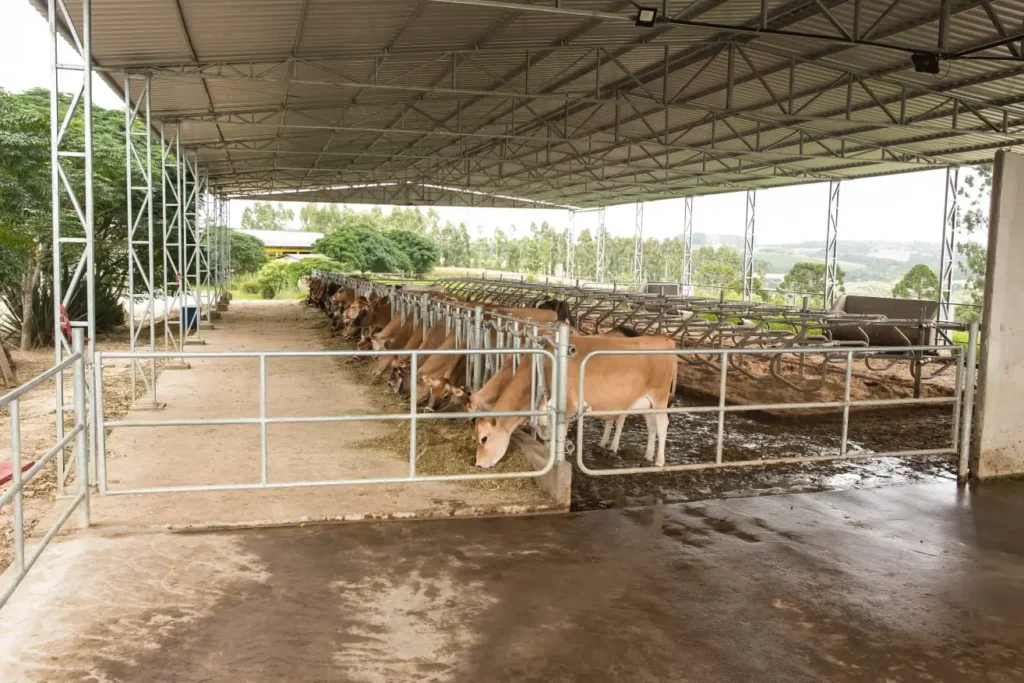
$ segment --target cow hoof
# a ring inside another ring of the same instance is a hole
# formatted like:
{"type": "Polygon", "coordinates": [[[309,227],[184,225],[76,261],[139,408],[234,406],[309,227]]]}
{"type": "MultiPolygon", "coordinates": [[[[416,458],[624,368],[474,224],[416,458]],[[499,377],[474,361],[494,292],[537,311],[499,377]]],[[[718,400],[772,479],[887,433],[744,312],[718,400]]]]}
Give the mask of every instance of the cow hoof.
{"type": "Polygon", "coordinates": [[[649,462],[653,462],[655,458],[653,453],[649,453],[651,454],[645,454],[645,460],[649,462]]]}

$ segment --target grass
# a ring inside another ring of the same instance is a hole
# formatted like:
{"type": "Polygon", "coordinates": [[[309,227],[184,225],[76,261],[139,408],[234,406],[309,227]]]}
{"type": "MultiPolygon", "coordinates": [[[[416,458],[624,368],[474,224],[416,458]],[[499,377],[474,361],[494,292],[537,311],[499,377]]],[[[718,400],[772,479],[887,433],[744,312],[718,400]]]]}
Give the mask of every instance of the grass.
{"type": "MultiPolygon", "coordinates": [[[[294,300],[306,297],[306,293],[297,289],[291,288],[282,290],[273,298],[276,300],[294,300]]],[[[245,292],[240,289],[231,289],[232,299],[239,300],[266,300],[261,294],[255,293],[249,293],[245,292]]]]}

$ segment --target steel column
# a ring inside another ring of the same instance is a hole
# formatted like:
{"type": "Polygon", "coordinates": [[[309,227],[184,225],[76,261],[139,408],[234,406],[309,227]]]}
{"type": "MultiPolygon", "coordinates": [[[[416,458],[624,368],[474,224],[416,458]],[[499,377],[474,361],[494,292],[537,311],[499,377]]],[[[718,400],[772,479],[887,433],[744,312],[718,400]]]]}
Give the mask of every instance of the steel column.
{"type": "Polygon", "coordinates": [[[841,183],[837,181],[830,181],[829,186],[828,211],[826,235],[823,299],[823,306],[826,310],[831,308],[838,297],[839,288],[837,258],[839,203],[841,183]]]}
{"type": "Polygon", "coordinates": [[[690,289],[692,284],[692,242],[693,220],[693,196],[687,196],[684,200],[681,269],[681,293],[685,295],[691,295],[690,289]]]}
{"type": "Polygon", "coordinates": [[[162,216],[163,285],[164,351],[182,350],[182,318],[183,298],[182,274],[183,251],[181,220],[182,213],[180,148],[177,128],[172,137],[168,138],[166,126],[160,124],[162,181],[161,194],[162,216]],[[171,326],[171,317],[176,306],[179,314],[178,326],[171,326]]]}
{"type": "Polygon", "coordinates": [[[633,271],[633,284],[639,288],[644,279],[643,274],[643,226],[644,202],[636,202],[634,246],[633,271]]]}
{"type": "Polygon", "coordinates": [[[595,280],[600,283],[605,282],[606,272],[605,247],[606,238],[605,209],[603,206],[598,209],[598,223],[596,239],[596,267],[595,280]]]}
{"type": "Polygon", "coordinates": [[[755,223],[756,190],[746,190],[746,204],[744,238],[742,288],[743,301],[750,301],[753,292],[754,276],[755,223]]]}
{"type": "MultiPolygon", "coordinates": [[[[149,328],[149,351],[156,351],[153,230],[154,226],[151,117],[150,76],[144,76],[142,91],[138,93],[136,104],[132,104],[132,76],[126,75],[124,84],[125,106],[126,178],[128,232],[127,236],[129,348],[135,351],[143,330],[149,328]],[[140,319],[136,315],[135,304],[137,297],[145,297],[145,306],[140,319]],[[143,292],[136,291],[136,278],[143,285],[143,292]],[[145,219],[145,228],[141,237],[138,231],[145,219]],[[140,256],[140,248],[144,250],[140,256]]],[[[155,382],[156,368],[155,359],[150,359],[146,367],[137,359],[131,363],[132,403],[138,402],[137,380],[139,373],[154,405],[156,405],[155,382]]]]}
{"type": "Polygon", "coordinates": [[[574,228],[575,216],[575,210],[569,210],[568,215],[568,226],[566,234],[566,242],[565,277],[572,281],[575,275],[575,232],[574,228]]]}
{"type": "Polygon", "coordinates": [[[951,321],[953,317],[952,301],[953,276],[955,261],[956,233],[959,227],[959,168],[952,167],[946,169],[945,195],[939,278],[939,309],[938,318],[940,322],[951,321]]]}
{"type": "MultiPolygon", "coordinates": [[[[74,329],[86,329],[86,356],[90,363],[95,349],[94,223],[92,105],[91,0],[83,0],[81,7],[81,32],[77,32],[63,0],[49,0],[47,7],[51,51],[50,116],[53,294],[53,312],[55,361],[58,365],[71,354],[71,334],[74,329]],[[58,32],[58,12],[67,29],[73,46],[81,57],[81,66],[58,61],[58,48],[63,38],[58,32]],[[80,72],[72,90],[70,104],[61,112],[61,72],[80,72]],[[66,138],[76,111],[81,111],[83,126],[82,146],[76,149],[66,138]],[[83,319],[72,303],[85,278],[85,314],[83,319]],[[76,189],[71,182],[76,173],[68,173],[66,167],[84,165],[83,186],[76,189]],[[61,220],[64,213],[74,215],[74,220],[61,220]]],[[[63,379],[59,372],[55,377],[55,417],[57,442],[63,441],[65,406],[63,379]]],[[[62,494],[70,465],[65,459],[68,451],[65,447],[57,460],[58,493],[62,494]]]]}

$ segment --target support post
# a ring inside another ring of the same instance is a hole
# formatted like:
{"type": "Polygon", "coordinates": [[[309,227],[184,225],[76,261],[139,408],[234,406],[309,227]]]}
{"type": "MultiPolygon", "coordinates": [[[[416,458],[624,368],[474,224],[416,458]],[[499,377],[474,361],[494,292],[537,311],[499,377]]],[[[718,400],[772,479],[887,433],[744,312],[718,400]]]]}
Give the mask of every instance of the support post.
{"type": "Polygon", "coordinates": [[[556,458],[560,461],[565,460],[567,431],[569,419],[567,412],[567,398],[569,350],[569,326],[563,323],[558,329],[556,336],[556,361],[552,374],[552,385],[550,389],[554,396],[556,410],[554,430],[554,437],[556,441],[556,458]]]}
{"type": "Polygon", "coordinates": [[[681,287],[681,293],[688,296],[692,294],[692,245],[693,223],[693,196],[687,196],[684,201],[683,229],[682,242],[681,275],[680,279],[681,287]]]}
{"type": "Polygon", "coordinates": [[[953,276],[955,261],[956,234],[959,226],[959,209],[958,205],[959,187],[959,168],[952,167],[946,169],[945,193],[942,240],[940,257],[939,280],[939,307],[938,318],[941,323],[953,320],[952,301],[953,276]]]}
{"type": "Polygon", "coordinates": [[[1020,265],[1024,256],[1024,155],[998,151],[993,166],[992,201],[990,214],[977,400],[977,427],[971,461],[971,476],[980,479],[1024,474],[1024,423],[1020,419],[1020,394],[1024,381],[1024,298],[1020,294],[1024,289],[1024,269],[1020,265]]]}
{"type": "Polygon", "coordinates": [[[643,226],[644,202],[636,202],[636,209],[634,248],[633,271],[633,284],[638,291],[644,280],[643,273],[643,226]]]}
{"type": "Polygon", "coordinates": [[[755,227],[756,190],[746,190],[746,203],[744,237],[742,291],[743,301],[750,301],[753,293],[754,269],[755,227]]]}
{"type": "Polygon", "coordinates": [[[574,228],[575,216],[575,210],[568,210],[568,226],[566,234],[566,246],[565,271],[564,275],[569,280],[573,279],[575,272],[575,232],[574,228]]]}
{"type": "Polygon", "coordinates": [[[605,214],[605,207],[601,206],[598,210],[598,223],[596,239],[596,269],[595,278],[597,282],[602,283],[605,281],[606,273],[605,248],[606,237],[605,214]]]}
{"type": "MultiPolygon", "coordinates": [[[[136,95],[136,103],[132,102],[132,76],[127,74],[124,81],[125,110],[127,235],[129,348],[132,352],[136,351],[144,330],[148,329],[148,343],[143,344],[151,353],[156,351],[154,271],[154,195],[152,153],[150,77],[145,75],[141,91],[136,95]],[[145,297],[145,306],[141,318],[136,315],[136,299],[145,297]],[[136,284],[141,285],[143,291],[137,291],[136,284]]],[[[133,406],[138,404],[137,385],[140,373],[152,406],[156,407],[156,362],[153,358],[145,362],[134,358],[131,362],[131,394],[133,406]]]]}
{"type": "MultiPolygon", "coordinates": [[[[59,15],[71,16],[62,0],[48,0],[47,7],[51,55],[50,76],[50,133],[53,308],[55,363],[60,364],[71,352],[72,335],[65,330],[85,330],[85,354],[90,360],[95,348],[94,228],[92,86],[91,0],[82,0],[80,32],[73,26],[67,26],[72,44],[81,57],[81,66],[62,63],[58,58],[58,48],[63,40],[58,31],[59,15]],[[82,122],[83,140],[81,147],[71,145],[66,139],[71,119],[80,110],[82,122]],[[61,89],[66,90],[73,84],[70,111],[61,111],[61,89]],[[83,282],[86,293],[84,310],[70,307],[83,282]],[[74,219],[63,222],[61,207],[70,204],[75,207],[74,219]],[[71,72],[72,84],[62,84],[61,75],[71,72]],[[82,177],[82,185],[76,188],[75,177],[82,177]]],[[[65,404],[62,375],[55,376],[55,420],[57,441],[64,439],[65,404]]],[[[57,459],[57,490],[62,495],[69,468],[65,450],[57,459]]]]}
{"type": "Polygon", "coordinates": [[[89,449],[87,445],[87,413],[86,364],[84,330],[80,328],[72,329],[72,341],[73,353],[81,353],[82,357],[73,364],[73,404],[74,424],[86,427],[75,436],[76,487],[79,493],[84,493],[84,498],[80,504],[78,511],[80,524],[84,527],[90,525],[89,476],[89,449]]]}
{"type": "MultiPolygon", "coordinates": [[[[470,348],[483,348],[483,338],[484,334],[483,323],[483,310],[482,306],[476,306],[474,311],[473,332],[473,339],[470,348]]],[[[473,391],[477,391],[483,386],[483,363],[484,357],[479,354],[471,355],[473,372],[472,383],[473,391]]]]}
{"type": "Polygon", "coordinates": [[[839,203],[841,183],[837,181],[830,181],[829,186],[828,209],[825,250],[824,287],[823,307],[827,310],[831,309],[838,297],[839,290],[837,256],[839,207],[839,203]]]}

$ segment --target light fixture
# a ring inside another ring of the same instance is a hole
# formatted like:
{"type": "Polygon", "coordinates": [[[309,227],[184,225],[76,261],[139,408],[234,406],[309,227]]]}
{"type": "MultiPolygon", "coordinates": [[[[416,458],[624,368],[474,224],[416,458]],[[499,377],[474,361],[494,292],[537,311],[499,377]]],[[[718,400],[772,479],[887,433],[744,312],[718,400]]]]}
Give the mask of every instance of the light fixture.
{"type": "Polygon", "coordinates": [[[939,56],[933,53],[912,53],[911,60],[915,70],[917,73],[940,74],[939,56]]]}
{"type": "Polygon", "coordinates": [[[650,8],[640,7],[638,11],[635,25],[639,27],[645,27],[650,28],[654,27],[657,15],[657,10],[654,8],[650,8]]]}

